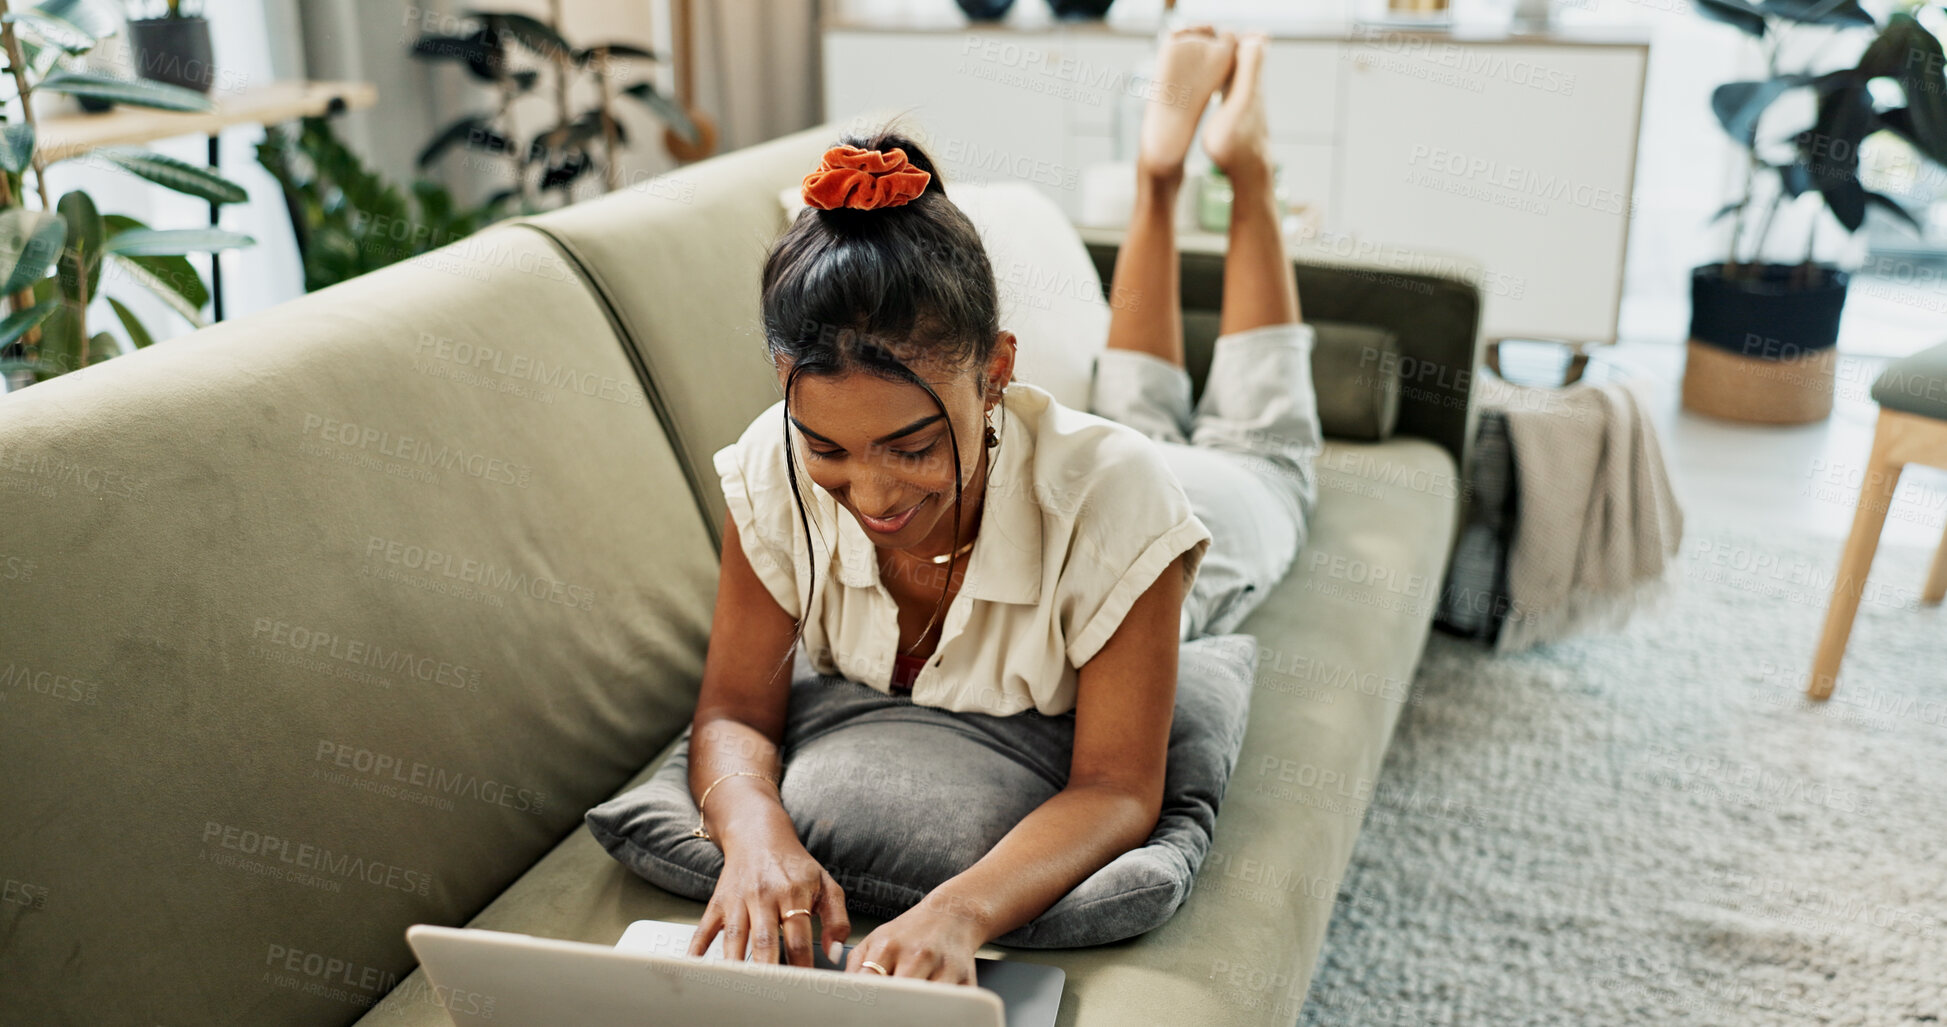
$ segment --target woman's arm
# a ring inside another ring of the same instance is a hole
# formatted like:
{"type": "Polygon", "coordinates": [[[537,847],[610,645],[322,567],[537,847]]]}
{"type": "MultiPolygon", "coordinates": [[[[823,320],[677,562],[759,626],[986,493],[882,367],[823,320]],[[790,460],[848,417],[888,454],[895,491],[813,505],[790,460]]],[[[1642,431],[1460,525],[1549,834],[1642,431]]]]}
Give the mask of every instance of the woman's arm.
{"type": "MultiPolygon", "coordinates": [[[[689,784],[694,798],[722,775],[743,771],[762,774],[776,782],[788,703],[791,665],[782,660],[794,637],[794,620],[769,594],[749,564],[733,520],[726,515],[719,585],[698,701],[693,716],[689,756],[689,784]]],[[[745,834],[761,840],[778,827],[795,840],[795,830],[771,785],[752,777],[732,777],[719,782],[702,811],[706,829],[725,849],[745,834]]]]}
{"type": "Polygon", "coordinates": [[[1181,607],[1186,595],[1182,556],[1177,557],[1133,605],[1107,644],[1080,669],[1070,780],[1063,789],[1025,817],[976,864],[937,887],[920,907],[969,922],[977,946],[1032,920],[1118,855],[1145,844],[1160,817],[1176,688],[1181,607]]]}
{"type": "Polygon", "coordinates": [[[702,808],[705,829],[724,852],[725,866],[691,941],[688,954],[700,955],[721,930],[725,957],[775,964],[780,948],[791,965],[812,966],[811,917],[783,917],[785,910],[808,908],[820,919],[823,949],[849,939],[850,925],[842,888],[805,850],[773,784],[751,776],[725,776],[741,771],[779,780],[779,751],[788,711],[794,620],[769,593],[748,562],[733,520],[726,516],[719,589],[698,704],[693,717],[689,753],[689,785],[694,798],[715,784],[702,808]]]}

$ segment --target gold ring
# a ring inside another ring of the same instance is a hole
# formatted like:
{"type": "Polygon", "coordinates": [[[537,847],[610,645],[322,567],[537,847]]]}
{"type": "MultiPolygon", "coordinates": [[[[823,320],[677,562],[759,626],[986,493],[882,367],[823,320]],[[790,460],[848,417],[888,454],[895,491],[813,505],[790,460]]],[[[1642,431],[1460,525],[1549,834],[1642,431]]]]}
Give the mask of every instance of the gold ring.
{"type": "Polygon", "coordinates": [[[811,917],[811,910],[799,908],[785,911],[781,917],[781,922],[788,919],[793,916],[802,914],[808,917],[811,917]]]}
{"type": "Polygon", "coordinates": [[[871,960],[864,960],[861,964],[863,968],[870,969],[880,974],[885,975],[889,973],[881,964],[871,960]]]}

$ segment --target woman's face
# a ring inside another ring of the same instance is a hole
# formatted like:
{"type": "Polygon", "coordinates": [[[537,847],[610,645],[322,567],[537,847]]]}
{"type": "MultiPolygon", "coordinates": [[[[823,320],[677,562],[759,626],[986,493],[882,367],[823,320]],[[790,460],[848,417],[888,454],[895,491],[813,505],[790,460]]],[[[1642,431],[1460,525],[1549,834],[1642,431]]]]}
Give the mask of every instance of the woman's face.
{"type": "MultiPolygon", "coordinates": [[[[938,394],[947,414],[944,418],[930,396],[917,385],[858,372],[835,377],[802,374],[793,385],[788,408],[799,455],[811,478],[850,511],[878,547],[899,549],[918,547],[926,554],[945,550],[953,540],[954,468],[953,435],[957,434],[964,505],[970,512],[979,494],[972,490],[981,471],[988,403],[980,394],[973,369],[951,372],[916,364],[912,367],[938,394]]],[[[1005,345],[997,347],[997,361],[989,365],[990,390],[996,395],[1007,382],[1012,363],[1012,336],[1003,332],[1005,345]]],[[[779,373],[781,386],[788,378],[788,366],[779,373]]]]}

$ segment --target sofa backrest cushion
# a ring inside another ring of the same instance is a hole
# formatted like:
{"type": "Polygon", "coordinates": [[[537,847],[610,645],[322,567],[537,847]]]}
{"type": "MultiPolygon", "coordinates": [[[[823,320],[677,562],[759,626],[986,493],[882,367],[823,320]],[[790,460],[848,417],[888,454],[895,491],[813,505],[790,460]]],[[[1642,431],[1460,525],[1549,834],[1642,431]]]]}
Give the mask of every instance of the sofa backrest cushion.
{"type": "Polygon", "coordinates": [[[499,226],[436,253],[0,398],[0,566],[27,569],[0,579],[0,877],[30,902],[0,902],[0,1019],[39,1023],[348,1023],[412,969],[406,925],[464,923],[572,830],[689,722],[705,650],[718,564],[681,470],[601,305],[545,236],[525,227],[499,226]]]}
{"type": "Polygon", "coordinates": [[[713,452],[735,441],[759,413],[782,398],[760,328],[759,285],[764,258],[784,224],[775,197],[787,183],[800,182],[832,143],[833,129],[812,129],[679,169],[669,174],[521,221],[551,237],[594,288],[611,315],[680,455],[711,539],[720,547],[725,505],[712,465],[713,452]]]}

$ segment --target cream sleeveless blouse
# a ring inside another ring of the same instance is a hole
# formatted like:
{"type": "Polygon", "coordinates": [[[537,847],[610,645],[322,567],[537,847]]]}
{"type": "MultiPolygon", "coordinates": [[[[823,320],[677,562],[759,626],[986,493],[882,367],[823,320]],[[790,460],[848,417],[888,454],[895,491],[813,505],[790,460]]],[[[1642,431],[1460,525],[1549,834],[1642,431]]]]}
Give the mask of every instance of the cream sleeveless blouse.
{"type": "MultiPolygon", "coordinates": [[[[1177,556],[1187,552],[1186,596],[1213,538],[1152,440],[1126,425],[1063,405],[1041,387],[1016,380],[1003,392],[1004,413],[993,418],[1000,432],[975,545],[960,561],[963,584],[944,614],[941,641],[912,682],[911,699],[918,704],[1004,716],[1032,709],[1054,716],[1074,710],[1079,669],[1105,645],[1136,600],[1177,556]]],[[[874,544],[863,526],[807,472],[801,433],[791,429],[799,490],[815,537],[807,539],[787,474],[783,400],[758,415],[738,441],[714,453],[713,460],[748,562],[778,604],[794,618],[808,610],[803,639],[812,666],[892,694],[898,631],[898,605],[881,583],[874,544]],[[817,568],[814,591],[806,597],[810,564],[817,568]]]]}

